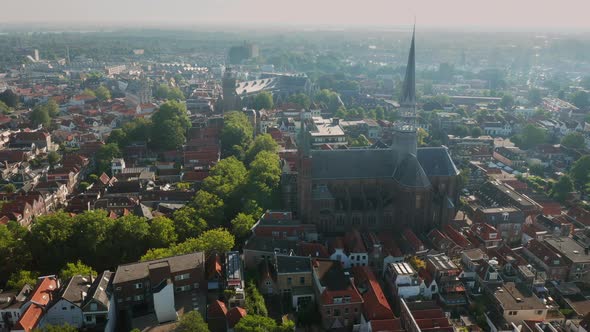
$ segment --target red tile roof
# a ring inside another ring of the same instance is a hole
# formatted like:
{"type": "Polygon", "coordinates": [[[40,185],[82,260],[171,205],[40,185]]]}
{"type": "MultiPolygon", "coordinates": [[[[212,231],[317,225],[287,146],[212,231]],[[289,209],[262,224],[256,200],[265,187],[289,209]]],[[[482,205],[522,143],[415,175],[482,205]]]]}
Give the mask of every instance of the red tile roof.
{"type": "Polygon", "coordinates": [[[210,304],[210,305],[207,310],[207,317],[210,318],[216,318],[223,317],[225,318],[228,312],[226,305],[221,301],[217,300],[210,304]]]}
{"type": "Polygon", "coordinates": [[[247,313],[245,309],[240,307],[235,307],[231,309],[230,309],[228,313],[227,314],[227,319],[229,328],[233,328],[241,319],[247,315],[247,313]]]}
{"type": "Polygon", "coordinates": [[[385,320],[372,320],[368,323],[371,325],[371,330],[374,332],[399,332],[404,331],[404,330],[401,324],[401,320],[399,319],[389,319],[385,320]]]}
{"type": "Polygon", "coordinates": [[[56,278],[52,276],[48,276],[39,281],[30,298],[31,304],[21,316],[14,329],[17,330],[24,330],[25,332],[29,332],[36,328],[45,311],[44,307],[49,303],[58,286],[58,283],[56,278]]]}
{"type": "Polygon", "coordinates": [[[403,236],[413,248],[416,251],[420,251],[425,249],[424,245],[420,239],[418,239],[418,238],[410,228],[406,228],[403,232],[403,236]]]}
{"type": "Polygon", "coordinates": [[[364,315],[367,320],[377,320],[394,319],[395,317],[378,281],[373,272],[366,266],[362,267],[358,266],[353,268],[352,271],[355,278],[355,283],[360,286],[366,287],[366,291],[362,296],[364,301],[363,306],[364,315]]]}

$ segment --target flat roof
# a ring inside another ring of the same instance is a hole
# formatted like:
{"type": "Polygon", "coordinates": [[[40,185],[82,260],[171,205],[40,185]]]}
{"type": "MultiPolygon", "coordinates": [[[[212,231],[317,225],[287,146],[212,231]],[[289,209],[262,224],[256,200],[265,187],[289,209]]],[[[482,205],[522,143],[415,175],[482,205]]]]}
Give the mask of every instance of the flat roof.
{"type": "Polygon", "coordinates": [[[535,296],[532,292],[528,294],[523,293],[523,290],[517,288],[516,284],[513,282],[507,282],[502,286],[497,288],[494,292],[494,296],[504,310],[542,310],[546,308],[539,298],[535,296]]]}
{"type": "Polygon", "coordinates": [[[590,254],[586,253],[585,248],[574,240],[568,237],[557,237],[553,238],[548,238],[544,241],[557,251],[566,257],[570,260],[575,263],[583,263],[590,262],[590,254]]]}

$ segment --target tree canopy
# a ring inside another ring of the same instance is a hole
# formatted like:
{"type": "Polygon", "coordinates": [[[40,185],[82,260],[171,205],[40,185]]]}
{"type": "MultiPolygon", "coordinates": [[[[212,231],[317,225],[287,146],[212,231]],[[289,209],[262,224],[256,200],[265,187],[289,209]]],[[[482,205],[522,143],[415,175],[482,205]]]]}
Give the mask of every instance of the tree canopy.
{"type": "Polygon", "coordinates": [[[242,159],[244,153],[249,147],[252,141],[253,133],[254,130],[247,116],[241,112],[235,111],[225,113],[224,120],[224,126],[221,135],[221,142],[224,154],[224,156],[235,156],[242,159]]]}
{"type": "Polygon", "coordinates": [[[254,98],[253,104],[253,108],[257,110],[265,109],[268,110],[272,110],[274,106],[273,97],[271,93],[266,91],[265,91],[258,93],[254,98]]]}
{"type": "Polygon", "coordinates": [[[96,96],[96,98],[100,101],[106,101],[111,99],[111,93],[109,89],[103,85],[100,85],[94,92],[96,96]]]}
{"type": "Polygon", "coordinates": [[[191,124],[186,107],[186,105],[178,101],[168,101],[162,105],[151,117],[153,127],[151,130],[151,143],[155,148],[165,150],[176,149],[182,146],[186,140],[186,131],[190,128],[191,124]]]}
{"type": "Polygon", "coordinates": [[[555,199],[560,202],[564,202],[572,191],[574,191],[574,187],[573,183],[571,179],[568,175],[562,175],[559,179],[554,185],[552,189],[552,194],[555,199]]]}
{"type": "Polygon", "coordinates": [[[174,330],[174,332],[208,332],[209,330],[207,323],[203,319],[201,315],[198,311],[194,310],[184,314],[180,319],[178,324],[174,330]]]}
{"type": "Polygon", "coordinates": [[[90,276],[88,275],[96,276],[97,272],[90,267],[84,264],[79,260],[74,263],[67,263],[65,268],[60,271],[59,275],[62,280],[68,280],[74,276],[79,275],[90,276]]]}
{"type": "Polygon", "coordinates": [[[590,182],[590,155],[585,155],[578,159],[573,165],[570,170],[570,175],[575,182],[582,185],[590,182]]]}
{"type": "Polygon", "coordinates": [[[564,146],[574,149],[582,149],[586,146],[584,137],[581,133],[575,132],[568,134],[562,138],[561,143],[564,146]]]}

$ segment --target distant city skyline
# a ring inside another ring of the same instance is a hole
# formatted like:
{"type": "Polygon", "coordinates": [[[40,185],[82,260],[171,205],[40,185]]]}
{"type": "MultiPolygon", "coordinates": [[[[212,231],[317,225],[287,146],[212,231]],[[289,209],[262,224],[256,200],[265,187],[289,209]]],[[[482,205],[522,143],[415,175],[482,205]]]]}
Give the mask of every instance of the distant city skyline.
{"type": "Polygon", "coordinates": [[[156,26],[195,26],[211,24],[283,25],[287,26],[302,25],[328,25],[357,27],[362,26],[406,26],[412,24],[416,15],[418,25],[425,27],[524,29],[544,28],[553,29],[590,29],[590,20],[586,19],[590,8],[589,0],[497,0],[493,1],[473,0],[450,0],[442,1],[420,0],[407,1],[393,0],[366,0],[362,1],[332,0],[301,0],[297,1],[245,0],[105,0],[99,1],[77,0],[32,0],[28,1],[5,1],[0,16],[0,24],[57,24],[135,26],[139,25],[156,26]]]}

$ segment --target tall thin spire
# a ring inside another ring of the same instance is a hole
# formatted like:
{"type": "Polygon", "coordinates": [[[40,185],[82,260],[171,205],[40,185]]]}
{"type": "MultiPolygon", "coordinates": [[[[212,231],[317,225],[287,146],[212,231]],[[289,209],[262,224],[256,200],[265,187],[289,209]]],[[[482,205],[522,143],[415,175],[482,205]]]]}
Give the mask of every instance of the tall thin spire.
{"type": "MultiPolygon", "coordinates": [[[[413,31],[407,65],[403,84],[402,89],[402,93],[400,101],[401,110],[404,117],[408,117],[415,118],[416,104],[416,89],[415,66],[415,22],[413,31]]],[[[411,118],[407,120],[413,121],[411,118]]]]}

